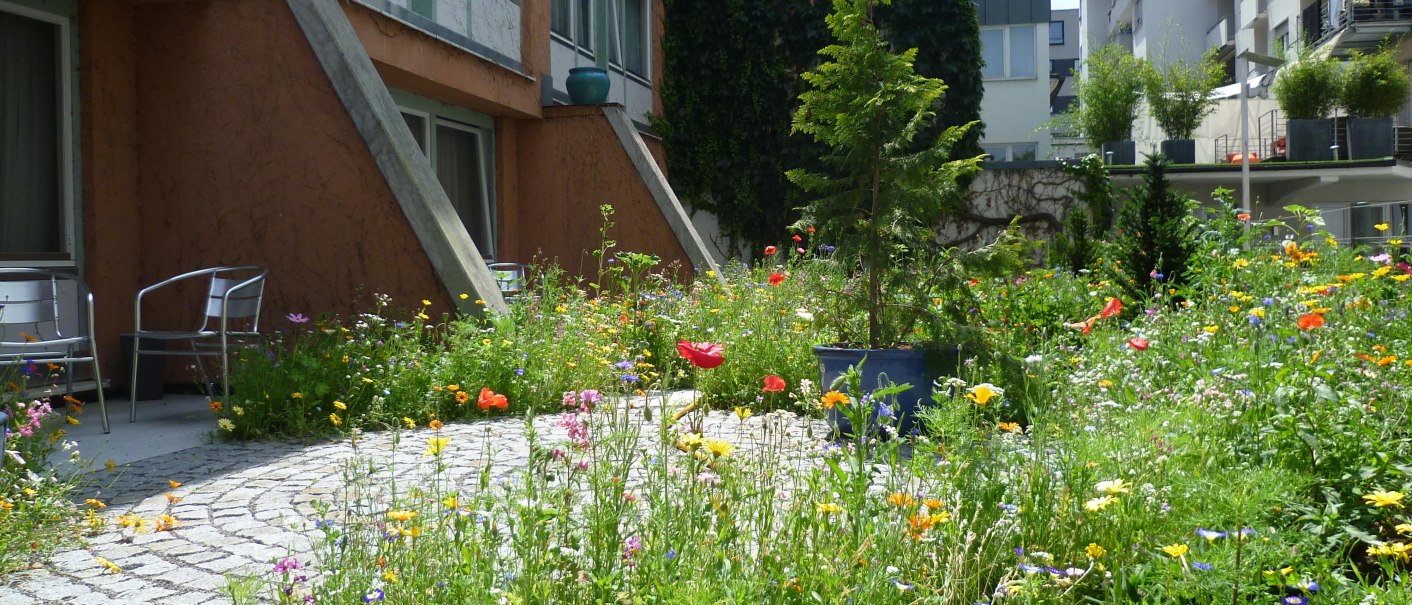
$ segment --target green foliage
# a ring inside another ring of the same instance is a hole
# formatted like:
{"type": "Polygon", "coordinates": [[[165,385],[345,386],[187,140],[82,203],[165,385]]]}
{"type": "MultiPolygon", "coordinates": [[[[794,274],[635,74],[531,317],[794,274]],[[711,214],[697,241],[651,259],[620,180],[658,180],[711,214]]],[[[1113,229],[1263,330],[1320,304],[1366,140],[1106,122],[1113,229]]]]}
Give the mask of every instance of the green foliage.
{"type": "Polygon", "coordinates": [[[1167,164],[1165,156],[1159,155],[1147,158],[1142,183],[1128,191],[1128,199],[1121,212],[1115,244],[1115,255],[1121,264],[1119,269],[1124,277],[1122,283],[1132,299],[1143,300],[1150,298],[1156,284],[1175,286],[1187,283],[1189,266],[1196,248],[1196,222],[1192,214],[1194,203],[1189,197],[1174,192],[1166,175],[1167,164]]]}
{"type": "MultiPolygon", "coordinates": [[[[77,423],[77,403],[72,404],[63,412],[53,409],[47,399],[23,399],[9,390],[0,394],[0,408],[9,418],[0,425],[0,430],[10,433],[0,456],[0,576],[38,562],[58,548],[78,541],[81,514],[73,501],[74,493],[87,476],[74,442],[65,439],[65,418],[77,423]]],[[[10,366],[0,378],[12,385],[20,378],[11,375],[16,367],[10,366]]],[[[99,520],[89,513],[91,527],[97,529],[99,520]]],[[[100,422],[95,416],[85,420],[100,422]]]]}
{"type": "Polygon", "coordinates": [[[1073,127],[1094,147],[1113,141],[1131,140],[1131,129],[1136,118],[1143,88],[1143,75],[1146,69],[1144,61],[1133,56],[1129,50],[1115,44],[1109,44],[1093,52],[1083,66],[1086,73],[1074,79],[1074,93],[1077,100],[1060,120],[1073,127]]]}
{"type": "Polygon", "coordinates": [[[1273,86],[1272,91],[1287,119],[1319,119],[1328,117],[1338,104],[1343,85],[1343,74],[1336,60],[1329,57],[1317,57],[1306,48],[1297,53],[1294,61],[1282,66],[1273,86]]]}
{"type": "MultiPolygon", "coordinates": [[[[798,217],[796,210],[807,197],[783,176],[787,168],[813,167],[822,150],[819,143],[790,135],[790,117],[803,84],[798,75],[818,64],[817,50],[831,40],[823,19],[831,4],[821,1],[667,0],[664,43],[666,66],[662,91],[664,114],[653,123],[663,136],[673,187],[692,206],[716,214],[733,243],[759,247],[769,243],[798,217]]],[[[934,140],[941,128],[978,121],[981,95],[979,34],[975,6],[970,0],[902,1],[877,12],[878,21],[895,48],[918,48],[917,72],[949,82],[951,90],[933,107],[940,119],[924,131],[918,142],[934,140]]],[[[953,159],[978,155],[981,127],[975,127],[954,146],[953,159]]]]}
{"type": "Polygon", "coordinates": [[[1080,189],[1073,194],[1078,203],[1071,207],[1066,217],[1064,230],[1056,235],[1052,252],[1054,262],[1076,274],[1085,269],[1092,269],[1105,246],[1104,241],[1112,227],[1115,215],[1116,195],[1106,167],[1097,154],[1090,154],[1075,163],[1061,162],[1061,171],[1080,180],[1080,189]]]}
{"type": "Polygon", "coordinates": [[[1153,117],[1171,140],[1191,139],[1205,117],[1215,110],[1218,100],[1210,98],[1212,91],[1225,80],[1224,67],[1218,62],[1216,49],[1209,49],[1198,64],[1193,65],[1183,61],[1174,61],[1163,69],[1151,68],[1144,73],[1145,94],[1153,117]]]}
{"type": "Polygon", "coordinates": [[[916,74],[912,66],[917,49],[895,54],[871,22],[870,13],[876,2],[865,0],[836,0],[827,21],[838,42],[819,51],[830,60],[802,76],[809,85],[794,116],[793,129],[826,145],[821,172],[797,167],[787,173],[790,180],[815,197],[803,209],[800,225],[816,225],[821,236],[838,242],[838,255],[867,276],[863,295],[854,297],[868,318],[868,345],[873,349],[898,343],[882,341],[887,330],[882,325],[887,267],[907,266],[906,260],[934,240],[931,224],[959,197],[957,179],[977,171],[979,158],[949,160],[951,146],[965,133],[965,127],[947,127],[933,145],[911,152],[914,140],[934,120],[934,104],[947,88],[941,81],[916,74]]]}
{"type": "Polygon", "coordinates": [[[1345,72],[1340,105],[1351,115],[1359,117],[1384,117],[1396,115],[1406,105],[1409,76],[1404,66],[1396,57],[1397,47],[1390,44],[1385,44],[1378,50],[1369,54],[1353,51],[1345,72]]]}

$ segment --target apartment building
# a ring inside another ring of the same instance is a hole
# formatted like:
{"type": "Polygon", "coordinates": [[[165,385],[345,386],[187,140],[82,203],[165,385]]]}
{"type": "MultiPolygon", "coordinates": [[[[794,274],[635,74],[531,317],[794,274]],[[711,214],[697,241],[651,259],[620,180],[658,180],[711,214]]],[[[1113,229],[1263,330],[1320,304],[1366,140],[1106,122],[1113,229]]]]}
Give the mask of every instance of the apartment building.
{"type": "MultiPolygon", "coordinates": [[[[571,272],[590,266],[584,252],[599,247],[600,204],[617,206],[615,239],[625,248],[653,252],[688,269],[713,264],[662,175],[660,144],[644,131],[645,114],[660,111],[662,0],[635,0],[0,0],[0,265],[58,267],[82,274],[95,292],[99,349],[106,366],[117,361],[118,334],[132,329],[134,296],[141,287],[201,267],[253,264],[267,267],[266,320],[290,313],[347,315],[368,309],[370,295],[381,292],[408,309],[430,300],[430,314],[503,305],[486,262],[556,259],[571,272]],[[568,69],[581,64],[605,67],[614,85],[606,105],[566,106],[568,69]]],[[[186,300],[153,300],[143,315],[195,322],[196,306],[186,300]]]]}
{"type": "Polygon", "coordinates": [[[982,71],[984,94],[980,116],[986,127],[982,146],[993,162],[1020,162],[1048,158],[1050,153],[1049,134],[1041,130],[1050,117],[1050,86],[1047,71],[1050,66],[1050,0],[981,0],[977,3],[984,65],[982,71]]]}

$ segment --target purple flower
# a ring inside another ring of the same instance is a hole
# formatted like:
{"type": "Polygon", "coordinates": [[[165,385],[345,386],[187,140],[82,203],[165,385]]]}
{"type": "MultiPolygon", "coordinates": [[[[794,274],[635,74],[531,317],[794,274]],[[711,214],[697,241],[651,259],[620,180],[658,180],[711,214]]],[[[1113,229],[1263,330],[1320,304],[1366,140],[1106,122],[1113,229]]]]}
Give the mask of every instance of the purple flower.
{"type": "Polygon", "coordinates": [[[310,319],[301,313],[291,313],[287,315],[286,314],[286,318],[293,323],[298,324],[303,324],[308,322],[310,319]]]}
{"type": "Polygon", "coordinates": [[[525,368],[521,367],[517,367],[514,371],[514,373],[518,376],[523,376],[526,372],[525,368]]]}
{"type": "Polygon", "coordinates": [[[364,603],[380,602],[384,600],[384,594],[383,590],[379,588],[375,588],[370,592],[364,595],[362,599],[364,603]]]}
{"type": "Polygon", "coordinates": [[[614,364],[614,368],[621,370],[627,370],[632,369],[635,365],[633,361],[628,360],[624,360],[614,364]]]}
{"type": "Polygon", "coordinates": [[[623,382],[628,383],[634,383],[638,381],[639,377],[634,374],[623,374],[620,378],[623,382]]]}
{"type": "Polygon", "coordinates": [[[1308,599],[1302,596],[1292,596],[1294,595],[1284,597],[1279,601],[1281,605],[1308,605],[1308,599]]]}
{"type": "Polygon", "coordinates": [[[1191,566],[1196,569],[1202,571],[1209,571],[1213,569],[1213,566],[1207,563],[1203,562],[1193,562],[1191,566]]]}
{"type": "Polygon", "coordinates": [[[1198,528],[1195,533],[1199,536],[1208,540],[1209,541],[1214,541],[1226,537],[1228,533],[1202,528],[1198,528]]]}
{"type": "Polygon", "coordinates": [[[279,574],[284,574],[296,570],[302,570],[303,566],[294,558],[290,557],[286,557],[277,562],[273,569],[273,572],[279,574]]]}

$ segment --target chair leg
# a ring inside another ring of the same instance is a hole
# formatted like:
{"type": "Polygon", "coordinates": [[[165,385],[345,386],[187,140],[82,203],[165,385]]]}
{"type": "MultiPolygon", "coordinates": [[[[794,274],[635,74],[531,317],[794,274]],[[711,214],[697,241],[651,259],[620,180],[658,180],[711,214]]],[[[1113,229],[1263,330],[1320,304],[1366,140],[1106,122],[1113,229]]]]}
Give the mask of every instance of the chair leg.
{"type": "Polygon", "coordinates": [[[210,380],[204,364],[202,353],[194,340],[189,341],[195,358],[199,376],[201,381],[204,393],[209,402],[214,400],[213,396],[213,384],[210,380]]]}
{"type": "Polygon", "coordinates": [[[140,336],[133,336],[133,349],[131,358],[130,379],[129,385],[130,395],[130,422],[136,422],[136,410],[138,370],[140,354],[140,336]]]}
{"type": "Polygon", "coordinates": [[[223,392],[223,402],[229,404],[230,398],[229,371],[229,359],[228,344],[226,336],[222,333],[221,340],[221,372],[223,392]]]}
{"type": "Polygon", "coordinates": [[[93,367],[93,372],[100,409],[104,432],[106,434],[110,433],[110,428],[108,415],[106,411],[106,406],[105,397],[96,349],[91,351],[93,367]]]}

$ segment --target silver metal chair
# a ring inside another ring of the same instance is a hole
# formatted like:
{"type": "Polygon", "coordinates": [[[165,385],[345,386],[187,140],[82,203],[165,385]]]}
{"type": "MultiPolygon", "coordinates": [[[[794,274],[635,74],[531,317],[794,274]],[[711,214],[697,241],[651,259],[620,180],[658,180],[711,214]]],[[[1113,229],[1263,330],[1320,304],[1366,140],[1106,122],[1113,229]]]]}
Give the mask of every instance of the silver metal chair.
{"type": "Polygon", "coordinates": [[[524,294],[527,265],[519,263],[499,262],[486,264],[498,284],[503,297],[509,302],[517,299],[524,294]]]}
{"type": "Polygon", "coordinates": [[[73,364],[91,362],[105,434],[110,432],[97,353],[93,338],[95,331],[92,294],[85,282],[75,275],[47,269],[15,268],[0,268],[0,367],[48,364],[65,365],[68,394],[74,391],[73,364]],[[65,334],[64,329],[80,329],[87,327],[87,333],[65,334]]]}
{"type": "Polygon", "coordinates": [[[260,339],[259,318],[267,270],[258,266],[230,266],[202,269],[175,276],[142,289],[137,295],[135,305],[135,322],[130,389],[131,393],[131,422],[136,422],[137,380],[138,358],[142,355],[191,356],[196,357],[198,371],[209,401],[215,388],[208,377],[203,358],[217,355],[221,359],[223,398],[229,400],[228,366],[231,340],[260,339]],[[184,282],[198,282],[207,281],[205,301],[201,323],[193,330],[155,330],[143,325],[142,305],[144,297],[158,290],[184,282]],[[186,341],[191,350],[142,349],[144,338],[166,342],[186,341]]]}

